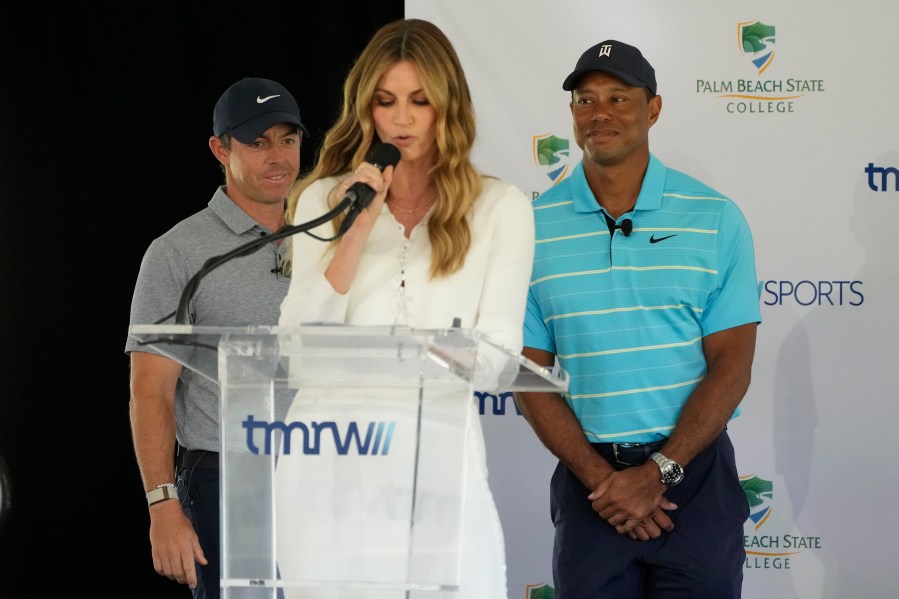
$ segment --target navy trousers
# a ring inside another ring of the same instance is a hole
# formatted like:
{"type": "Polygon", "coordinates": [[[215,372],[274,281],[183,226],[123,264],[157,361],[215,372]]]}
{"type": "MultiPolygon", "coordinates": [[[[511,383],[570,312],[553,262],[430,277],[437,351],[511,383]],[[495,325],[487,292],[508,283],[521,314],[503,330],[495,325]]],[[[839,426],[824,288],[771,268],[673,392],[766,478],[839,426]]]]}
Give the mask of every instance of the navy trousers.
{"type": "Polygon", "coordinates": [[[217,467],[209,468],[197,465],[179,469],[177,474],[179,492],[186,492],[186,496],[181,499],[185,513],[192,523],[208,562],[206,566],[197,565],[198,585],[193,591],[193,599],[220,599],[220,506],[219,471],[217,467]]]}
{"type": "Polygon", "coordinates": [[[573,473],[560,463],[553,474],[550,489],[551,514],[555,529],[553,560],[555,599],[738,599],[741,595],[745,551],[743,545],[743,525],[749,514],[748,502],[739,483],[733,445],[724,431],[711,445],[686,466],[684,480],[664,494],[679,507],[668,513],[676,528],[648,541],[634,540],[617,532],[592,509],[587,490],[573,473]]]}

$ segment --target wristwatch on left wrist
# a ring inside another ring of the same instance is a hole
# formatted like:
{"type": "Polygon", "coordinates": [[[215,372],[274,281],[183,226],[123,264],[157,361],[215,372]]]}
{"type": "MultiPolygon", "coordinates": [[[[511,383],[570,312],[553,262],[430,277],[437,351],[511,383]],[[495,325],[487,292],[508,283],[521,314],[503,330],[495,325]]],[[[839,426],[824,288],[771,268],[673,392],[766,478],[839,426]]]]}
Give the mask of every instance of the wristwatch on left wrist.
{"type": "Polygon", "coordinates": [[[659,466],[661,473],[661,482],[671,487],[675,486],[683,480],[684,476],[684,470],[681,465],[658,452],[654,452],[650,457],[659,466]]]}
{"type": "Polygon", "coordinates": [[[170,499],[178,500],[179,499],[176,486],[174,483],[163,483],[146,493],[148,506],[170,499]]]}

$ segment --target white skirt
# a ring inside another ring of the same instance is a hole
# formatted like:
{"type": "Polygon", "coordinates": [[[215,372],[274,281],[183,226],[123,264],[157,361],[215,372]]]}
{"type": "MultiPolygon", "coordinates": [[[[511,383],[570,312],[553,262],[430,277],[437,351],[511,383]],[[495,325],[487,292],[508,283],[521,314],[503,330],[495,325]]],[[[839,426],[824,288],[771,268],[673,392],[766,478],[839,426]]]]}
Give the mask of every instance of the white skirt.
{"type": "Polygon", "coordinates": [[[379,413],[390,415],[372,422],[370,408],[360,412],[361,403],[336,404],[326,399],[304,400],[298,396],[287,415],[286,422],[329,423],[315,435],[310,425],[304,435],[292,433],[290,453],[279,456],[275,477],[275,520],[277,560],[286,599],[469,599],[508,599],[504,539],[495,501],[489,487],[483,432],[474,399],[468,401],[467,427],[461,428],[457,415],[420,422],[416,410],[403,400],[382,410],[383,390],[378,390],[379,413]],[[403,487],[420,462],[429,466],[420,469],[414,493],[403,487]],[[442,584],[458,582],[458,591],[438,590],[442,584]],[[411,583],[409,595],[396,587],[397,581],[411,583]],[[415,436],[405,431],[417,431],[422,443],[416,447],[415,436]],[[422,580],[426,586],[414,590],[422,580]]]}

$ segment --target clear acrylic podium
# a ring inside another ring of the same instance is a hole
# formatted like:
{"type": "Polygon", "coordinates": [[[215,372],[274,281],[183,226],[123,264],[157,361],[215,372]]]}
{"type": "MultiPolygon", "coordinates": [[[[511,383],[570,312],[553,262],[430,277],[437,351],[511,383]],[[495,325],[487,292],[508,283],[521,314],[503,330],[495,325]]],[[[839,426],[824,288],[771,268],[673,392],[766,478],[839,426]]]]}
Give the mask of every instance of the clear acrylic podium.
{"type": "Polygon", "coordinates": [[[221,456],[222,596],[229,599],[324,597],[336,590],[406,591],[397,596],[442,597],[457,589],[467,442],[473,416],[474,391],[565,391],[568,385],[566,373],[543,368],[517,354],[513,355],[474,331],[453,328],[437,330],[331,325],[231,328],[178,325],[133,325],[129,332],[134,338],[221,385],[221,456]]]}

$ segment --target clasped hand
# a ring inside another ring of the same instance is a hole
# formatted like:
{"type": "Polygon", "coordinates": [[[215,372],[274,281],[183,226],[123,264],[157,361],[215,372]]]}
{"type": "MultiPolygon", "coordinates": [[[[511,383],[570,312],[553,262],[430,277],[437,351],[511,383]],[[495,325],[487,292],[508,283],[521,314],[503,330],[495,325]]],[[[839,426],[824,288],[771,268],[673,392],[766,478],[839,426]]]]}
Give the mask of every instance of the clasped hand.
{"type": "Polygon", "coordinates": [[[674,510],[678,506],[665,498],[663,494],[667,487],[659,480],[657,471],[649,471],[642,467],[634,467],[619,471],[615,471],[600,483],[588,497],[594,511],[616,529],[619,534],[626,534],[633,539],[646,540],[657,538],[665,531],[669,532],[674,529],[674,525],[666,511],[674,510]]]}

